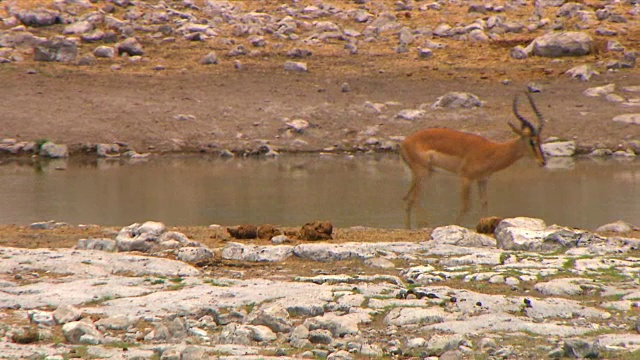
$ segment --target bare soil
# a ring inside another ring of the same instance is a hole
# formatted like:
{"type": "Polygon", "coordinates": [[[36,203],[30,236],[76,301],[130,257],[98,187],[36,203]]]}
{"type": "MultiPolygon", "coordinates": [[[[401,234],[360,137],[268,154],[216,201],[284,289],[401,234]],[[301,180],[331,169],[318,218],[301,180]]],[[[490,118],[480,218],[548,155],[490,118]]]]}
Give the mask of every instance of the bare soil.
{"type": "MultiPolygon", "coordinates": [[[[431,61],[415,61],[395,63],[391,55],[386,59],[369,60],[367,56],[309,59],[309,73],[286,73],[278,60],[245,65],[240,71],[228,64],[188,71],[170,69],[159,72],[147,69],[125,72],[36,63],[0,66],[0,112],[2,119],[0,137],[28,141],[44,139],[67,144],[74,150],[85,149],[96,143],[119,143],[141,152],[214,152],[221,149],[251,150],[266,142],[279,151],[318,151],[331,147],[338,150],[352,151],[363,148],[367,137],[362,135],[369,127],[377,126],[376,138],[383,139],[404,136],[423,127],[449,127],[480,134],[496,140],[503,140],[512,136],[506,122],[513,120],[511,105],[514,95],[524,90],[527,83],[536,82],[544,90],[534,98],[548,121],[542,137],[576,140],[580,148],[589,149],[596,147],[625,148],[640,137],[639,126],[612,122],[613,116],[635,110],[607,100],[581,95],[586,88],[613,83],[619,88],[640,84],[638,69],[604,74],[589,82],[579,82],[562,73],[567,69],[566,63],[549,63],[544,69],[528,68],[523,64],[502,69],[473,69],[465,68],[442,70],[431,61]],[[483,108],[471,110],[429,110],[423,119],[412,121],[396,118],[398,111],[428,105],[449,91],[464,91],[476,94],[485,102],[483,108]],[[297,118],[309,121],[311,127],[302,134],[291,134],[284,123],[297,118]],[[379,114],[364,109],[366,101],[390,104],[379,114]],[[344,93],[340,87],[347,82],[352,90],[344,93]],[[502,80],[512,80],[509,85],[503,85],[502,80]],[[361,70],[352,69],[361,63],[361,70]],[[181,114],[189,118],[180,121],[181,114]]],[[[529,109],[523,105],[520,110],[535,121],[529,109]]],[[[620,95],[631,97],[639,95],[619,90],[620,95]]]]}

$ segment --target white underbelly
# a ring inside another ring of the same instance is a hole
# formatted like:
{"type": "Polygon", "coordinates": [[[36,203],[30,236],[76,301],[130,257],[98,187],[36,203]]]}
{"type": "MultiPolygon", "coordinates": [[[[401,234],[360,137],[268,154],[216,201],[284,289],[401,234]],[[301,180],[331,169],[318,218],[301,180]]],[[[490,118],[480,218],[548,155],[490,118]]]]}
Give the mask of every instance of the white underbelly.
{"type": "Polygon", "coordinates": [[[425,155],[427,161],[430,163],[432,168],[437,168],[445,170],[454,173],[458,173],[461,167],[462,163],[462,159],[458,157],[445,154],[434,151],[428,151],[425,155]]]}

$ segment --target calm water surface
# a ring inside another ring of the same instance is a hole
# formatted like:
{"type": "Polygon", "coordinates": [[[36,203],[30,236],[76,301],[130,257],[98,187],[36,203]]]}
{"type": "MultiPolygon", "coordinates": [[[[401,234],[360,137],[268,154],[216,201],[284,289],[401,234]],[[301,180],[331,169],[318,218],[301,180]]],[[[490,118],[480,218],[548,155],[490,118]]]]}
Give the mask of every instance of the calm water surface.
{"type": "MultiPolygon", "coordinates": [[[[398,156],[289,156],[269,160],[249,159],[220,160],[207,157],[173,157],[134,162],[78,159],[44,162],[35,165],[28,160],[3,160],[0,165],[0,224],[27,224],[38,221],[53,220],[77,224],[123,225],[150,220],[161,221],[169,225],[252,224],[270,223],[286,226],[299,226],[312,220],[328,220],[341,227],[358,225],[391,228],[404,226],[403,196],[409,186],[409,175],[398,156]]],[[[501,216],[529,216],[541,218],[550,223],[591,229],[608,222],[619,220],[640,224],[640,161],[609,160],[605,161],[584,160],[573,162],[566,158],[561,168],[539,168],[530,159],[524,159],[512,167],[494,175],[489,183],[489,214],[501,216]]],[[[416,212],[419,223],[428,220],[429,225],[452,224],[459,207],[459,180],[451,175],[439,172],[422,191],[420,205],[416,212]]],[[[462,225],[473,226],[480,216],[474,187],[474,208],[462,225]]]]}

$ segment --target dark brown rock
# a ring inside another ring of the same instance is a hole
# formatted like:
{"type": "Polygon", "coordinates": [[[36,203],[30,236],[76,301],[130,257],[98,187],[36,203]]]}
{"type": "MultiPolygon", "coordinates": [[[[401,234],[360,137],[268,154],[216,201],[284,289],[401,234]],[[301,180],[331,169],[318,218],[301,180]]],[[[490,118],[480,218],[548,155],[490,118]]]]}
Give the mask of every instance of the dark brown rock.
{"type": "Polygon", "coordinates": [[[227,230],[232,237],[236,239],[255,239],[257,236],[257,227],[254,225],[247,224],[244,224],[233,227],[228,227],[227,230]]]}
{"type": "Polygon", "coordinates": [[[324,221],[317,221],[309,223],[302,226],[299,235],[300,239],[305,240],[323,240],[332,239],[332,234],[333,226],[330,222],[324,221]]]}
{"type": "Polygon", "coordinates": [[[487,234],[493,234],[498,224],[504,219],[500,217],[491,216],[493,217],[487,217],[481,218],[476,226],[476,230],[478,233],[487,234]]]}
{"type": "Polygon", "coordinates": [[[260,239],[270,239],[275,236],[283,234],[282,233],[282,231],[275,226],[270,224],[264,224],[257,227],[257,237],[260,239]]]}

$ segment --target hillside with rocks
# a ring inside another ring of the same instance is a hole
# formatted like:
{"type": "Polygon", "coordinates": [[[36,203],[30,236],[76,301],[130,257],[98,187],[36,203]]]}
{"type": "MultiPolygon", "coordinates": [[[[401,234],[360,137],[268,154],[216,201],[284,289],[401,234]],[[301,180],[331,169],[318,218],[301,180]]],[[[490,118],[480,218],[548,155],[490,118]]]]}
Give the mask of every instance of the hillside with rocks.
{"type": "Polygon", "coordinates": [[[70,152],[100,153],[99,145],[110,154],[176,152],[202,152],[220,155],[290,151],[394,151],[403,136],[426,126],[453,127],[497,139],[508,137],[513,96],[525,90],[536,92],[536,100],[548,119],[543,139],[575,140],[579,154],[597,149],[638,151],[638,71],[635,64],[640,38],[639,6],[634,0],[603,2],[551,0],[484,3],[468,1],[264,1],[183,0],[179,1],[15,0],[2,2],[0,30],[0,105],[3,110],[2,149],[11,153],[32,153],[38,140],[46,140],[67,146],[70,152]],[[477,99],[470,103],[453,102],[438,108],[436,100],[451,93],[469,93],[477,99]]]}

